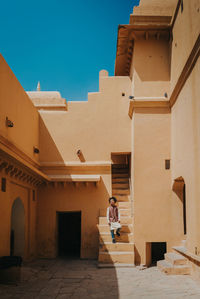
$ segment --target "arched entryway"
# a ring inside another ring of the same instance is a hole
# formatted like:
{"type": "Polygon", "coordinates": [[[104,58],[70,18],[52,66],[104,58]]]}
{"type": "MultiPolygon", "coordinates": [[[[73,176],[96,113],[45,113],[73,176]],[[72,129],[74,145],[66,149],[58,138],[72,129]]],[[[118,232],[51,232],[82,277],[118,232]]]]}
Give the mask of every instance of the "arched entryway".
{"type": "Polygon", "coordinates": [[[10,250],[10,255],[19,256],[23,257],[24,256],[25,236],[25,214],[24,207],[23,203],[20,198],[17,198],[14,202],[12,207],[11,216],[11,231],[10,250]]]}
{"type": "Polygon", "coordinates": [[[188,233],[187,232],[186,209],[186,185],[184,180],[182,176],[180,177],[179,177],[174,180],[173,189],[173,190],[180,199],[182,201],[183,207],[183,226],[184,234],[188,233]]]}

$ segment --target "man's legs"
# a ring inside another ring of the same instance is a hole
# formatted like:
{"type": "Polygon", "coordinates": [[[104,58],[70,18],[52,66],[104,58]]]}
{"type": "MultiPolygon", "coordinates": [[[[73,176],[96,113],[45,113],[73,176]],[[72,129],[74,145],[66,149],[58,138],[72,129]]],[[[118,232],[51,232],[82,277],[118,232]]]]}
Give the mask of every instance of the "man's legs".
{"type": "Polygon", "coordinates": [[[119,227],[116,231],[116,235],[119,236],[120,236],[120,229],[119,227]]]}
{"type": "Polygon", "coordinates": [[[115,243],[116,241],[115,242],[114,230],[110,230],[112,239],[112,242],[115,243]]]}

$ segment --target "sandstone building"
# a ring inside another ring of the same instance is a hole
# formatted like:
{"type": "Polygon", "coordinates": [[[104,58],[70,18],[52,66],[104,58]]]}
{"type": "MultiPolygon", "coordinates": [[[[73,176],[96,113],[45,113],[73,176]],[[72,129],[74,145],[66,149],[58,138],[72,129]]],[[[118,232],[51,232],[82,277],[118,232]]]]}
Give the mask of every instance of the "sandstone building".
{"type": "Polygon", "coordinates": [[[37,257],[54,258],[60,255],[76,255],[81,258],[98,259],[100,265],[117,263],[149,265],[163,258],[166,251],[168,261],[159,262],[159,267],[167,271],[189,271],[198,277],[200,270],[200,141],[200,89],[199,84],[200,66],[199,62],[200,44],[200,0],[141,0],[139,6],[134,8],[129,25],[119,25],[115,67],[115,76],[109,78],[108,71],[102,70],[99,74],[99,92],[89,93],[87,102],[66,102],[58,92],[32,91],[26,93],[1,55],[0,58],[0,256],[13,254],[22,256],[26,261],[37,257]],[[121,211],[122,233],[116,244],[112,244],[104,215],[111,194],[117,197],[121,211]],[[178,257],[171,252],[178,252],[188,264],[175,267],[178,257]]]}

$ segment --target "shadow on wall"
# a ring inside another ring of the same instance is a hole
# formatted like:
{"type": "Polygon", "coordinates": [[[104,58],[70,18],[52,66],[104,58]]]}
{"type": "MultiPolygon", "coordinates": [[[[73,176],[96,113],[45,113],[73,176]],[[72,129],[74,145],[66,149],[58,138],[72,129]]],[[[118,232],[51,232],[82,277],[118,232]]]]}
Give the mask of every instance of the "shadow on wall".
{"type": "MultiPolygon", "coordinates": [[[[81,212],[81,244],[80,257],[84,259],[97,259],[99,246],[99,235],[97,226],[99,221],[99,209],[103,209],[105,210],[108,204],[108,199],[110,196],[108,192],[107,187],[101,178],[99,185],[95,187],[94,183],[89,183],[79,182],[76,184],[69,182],[65,184],[59,184],[46,186],[44,185],[39,187],[38,192],[38,227],[37,231],[38,247],[38,251],[39,257],[46,258],[54,258],[59,255],[59,246],[64,246],[66,249],[66,256],[67,252],[66,244],[59,244],[59,242],[66,242],[65,236],[62,240],[61,233],[58,223],[58,213],[77,212],[81,212]]],[[[63,235],[70,235],[76,233],[76,227],[66,225],[65,229],[62,232],[63,235]]]]}
{"type": "Polygon", "coordinates": [[[172,189],[174,192],[182,202],[183,200],[183,193],[185,182],[182,176],[179,177],[174,180],[174,183],[172,189]]]}
{"type": "Polygon", "coordinates": [[[174,183],[172,189],[181,201],[182,202],[183,212],[183,223],[184,235],[186,235],[187,231],[187,219],[186,202],[186,187],[185,182],[182,176],[180,176],[174,180],[174,183]]]}
{"type": "Polygon", "coordinates": [[[41,116],[40,116],[39,120],[40,124],[39,146],[40,150],[40,161],[51,162],[63,162],[63,159],[52,137],[49,132],[49,131],[44,122],[41,116]]]}
{"type": "Polygon", "coordinates": [[[134,56],[138,58],[134,60],[134,68],[141,81],[169,81],[170,79],[169,55],[169,47],[167,42],[162,44],[158,41],[159,42],[154,41],[154,45],[152,42],[146,41],[140,41],[140,45],[138,45],[137,50],[136,48],[137,54],[134,56]]]}
{"type": "Polygon", "coordinates": [[[141,257],[138,250],[136,246],[134,245],[135,260],[135,264],[136,266],[141,264],[141,257]]]}

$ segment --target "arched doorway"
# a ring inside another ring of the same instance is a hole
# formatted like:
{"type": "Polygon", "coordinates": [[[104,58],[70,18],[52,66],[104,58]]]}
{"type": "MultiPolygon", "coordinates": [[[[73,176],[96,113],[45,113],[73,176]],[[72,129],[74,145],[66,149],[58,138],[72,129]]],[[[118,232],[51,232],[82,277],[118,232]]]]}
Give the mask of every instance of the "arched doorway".
{"type": "Polygon", "coordinates": [[[183,207],[183,227],[184,233],[186,236],[187,230],[186,213],[186,187],[185,182],[182,176],[180,177],[179,177],[174,180],[173,189],[173,190],[180,199],[182,201],[183,207]]]}
{"type": "Polygon", "coordinates": [[[11,216],[11,231],[10,250],[10,255],[19,256],[23,257],[24,253],[25,239],[25,215],[24,206],[20,198],[17,198],[14,202],[12,207],[11,216]]]}

